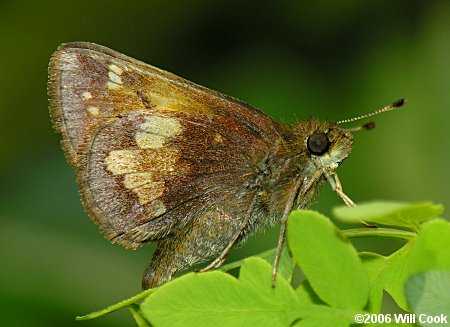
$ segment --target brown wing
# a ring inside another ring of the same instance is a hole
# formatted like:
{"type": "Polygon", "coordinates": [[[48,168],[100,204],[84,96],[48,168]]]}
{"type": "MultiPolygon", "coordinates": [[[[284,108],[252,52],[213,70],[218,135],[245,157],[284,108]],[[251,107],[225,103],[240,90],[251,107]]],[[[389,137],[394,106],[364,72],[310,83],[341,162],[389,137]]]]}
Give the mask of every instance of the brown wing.
{"type": "Polygon", "coordinates": [[[193,216],[251,182],[269,155],[270,149],[279,139],[275,124],[270,118],[259,111],[235,99],[197,85],[166,72],[103,47],[89,43],[72,43],[61,46],[52,57],[49,70],[50,77],[49,88],[51,113],[56,129],[63,135],[62,143],[67,159],[76,168],[84,205],[94,222],[100,225],[109,240],[131,247],[137,247],[143,242],[164,237],[174,225],[186,222],[193,216]]]}

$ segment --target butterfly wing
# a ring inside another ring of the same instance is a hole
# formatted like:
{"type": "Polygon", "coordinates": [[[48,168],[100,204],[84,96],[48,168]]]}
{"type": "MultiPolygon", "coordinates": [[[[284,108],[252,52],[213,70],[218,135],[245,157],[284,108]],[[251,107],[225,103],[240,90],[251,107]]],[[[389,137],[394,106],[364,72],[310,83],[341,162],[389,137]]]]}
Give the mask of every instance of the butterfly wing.
{"type": "Polygon", "coordinates": [[[169,73],[103,47],[89,43],[71,43],[61,46],[53,55],[49,69],[50,80],[49,84],[50,108],[55,127],[62,135],[62,143],[67,159],[76,169],[83,203],[92,220],[99,225],[109,240],[134,248],[145,242],[165,237],[175,225],[183,223],[248,185],[258,175],[272,148],[280,139],[275,121],[259,111],[235,99],[200,86],[169,73]]]}

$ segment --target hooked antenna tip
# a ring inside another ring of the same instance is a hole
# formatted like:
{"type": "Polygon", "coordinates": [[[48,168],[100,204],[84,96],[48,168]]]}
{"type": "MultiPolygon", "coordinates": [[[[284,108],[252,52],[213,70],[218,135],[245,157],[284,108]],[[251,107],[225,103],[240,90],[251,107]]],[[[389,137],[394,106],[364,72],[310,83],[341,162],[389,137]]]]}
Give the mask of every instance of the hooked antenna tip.
{"type": "Polygon", "coordinates": [[[401,99],[397,101],[392,104],[392,108],[393,106],[394,108],[403,106],[407,102],[406,98],[402,98],[404,99],[401,99]]]}
{"type": "Polygon", "coordinates": [[[369,130],[374,129],[376,125],[375,122],[370,122],[362,126],[364,129],[369,130]]]}

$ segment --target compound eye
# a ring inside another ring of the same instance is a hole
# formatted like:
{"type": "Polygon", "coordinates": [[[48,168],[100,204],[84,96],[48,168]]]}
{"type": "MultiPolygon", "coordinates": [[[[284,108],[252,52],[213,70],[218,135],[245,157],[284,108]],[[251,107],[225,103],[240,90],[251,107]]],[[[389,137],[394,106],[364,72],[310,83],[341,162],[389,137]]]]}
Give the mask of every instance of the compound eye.
{"type": "Polygon", "coordinates": [[[311,154],[318,155],[323,155],[328,149],[330,145],[330,141],[325,133],[314,133],[308,137],[307,144],[308,150],[311,154]]]}

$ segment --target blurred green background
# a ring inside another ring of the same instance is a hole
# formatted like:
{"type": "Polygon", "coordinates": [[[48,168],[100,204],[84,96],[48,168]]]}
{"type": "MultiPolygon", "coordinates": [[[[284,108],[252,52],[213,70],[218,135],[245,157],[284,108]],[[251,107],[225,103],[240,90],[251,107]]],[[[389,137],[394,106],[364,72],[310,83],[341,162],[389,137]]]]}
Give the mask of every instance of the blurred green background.
{"type": "MultiPolygon", "coordinates": [[[[403,97],[408,97],[408,105],[403,109],[376,117],[377,129],[357,134],[352,155],[340,169],[340,178],[348,195],[356,201],[376,199],[413,201],[432,200],[450,207],[449,189],[450,137],[450,1],[293,1],[289,2],[203,1],[50,1],[18,1],[0,1],[0,219],[1,223],[0,326],[117,326],[134,325],[126,310],[94,321],[75,322],[75,315],[90,312],[139,292],[141,275],[153,252],[153,244],[132,252],[108,243],[84,212],[78,197],[74,173],[65,161],[49,119],[46,90],[47,66],[51,54],[61,42],[78,41],[96,42],[175,73],[180,76],[251,103],[279,120],[288,121],[317,117],[337,120],[363,114],[403,97]]],[[[230,260],[275,247],[276,229],[252,238],[247,245],[233,253],[230,260]]],[[[327,214],[342,201],[326,186],[313,207],[327,214]]],[[[370,240],[357,244],[362,248],[388,253],[400,244],[385,240],[370,240]]]]}

